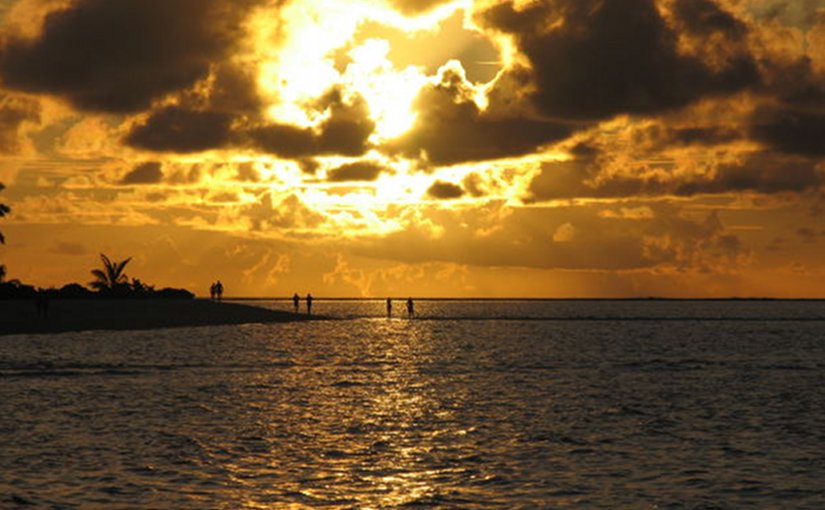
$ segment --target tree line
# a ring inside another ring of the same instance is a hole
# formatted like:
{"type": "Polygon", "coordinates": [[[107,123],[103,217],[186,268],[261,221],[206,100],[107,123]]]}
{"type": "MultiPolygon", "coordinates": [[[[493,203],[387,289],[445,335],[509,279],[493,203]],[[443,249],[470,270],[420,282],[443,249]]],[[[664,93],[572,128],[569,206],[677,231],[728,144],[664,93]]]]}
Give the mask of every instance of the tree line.
{"type": "MultiPolygon", "coordinates": [[[[6,280],[7,271],[5,265],[0,264],[0,299],[27,299],[39,297],[74,299],[111,298],[146,298],[193,299],[195,294],[185,289],[166,288],[156,289],[154,285],[147,284],[136,278],[129,279],[125,272],[125,268],[131,260],[131,256],[121,261],[112,260],[104,254],[100,254],[102,266],[91,270],[94,279],[88,283],[89,288],[77,283],[70,283],[59,288],[40,289],[16,280],[6,280]]],[[[11,208],[0,202],[0,217],[4,217],[11,212],[11,208]]],[[[5,244],[5,239],[0,231],[0,244],[5,244]]],[[[0,182],[0,191],[6,188],[0,182]]]]}

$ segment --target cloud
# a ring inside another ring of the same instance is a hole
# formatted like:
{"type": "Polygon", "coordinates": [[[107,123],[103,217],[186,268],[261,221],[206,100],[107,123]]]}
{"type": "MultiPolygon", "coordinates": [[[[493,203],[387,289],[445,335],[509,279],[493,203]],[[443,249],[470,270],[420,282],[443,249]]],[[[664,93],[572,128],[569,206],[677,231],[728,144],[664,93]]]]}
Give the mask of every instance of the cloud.
{"type": "Polygon", "coordinates": [[[818,235],[816,231],[811,228],[807,227],[801,227],[796,230],[796,234],[800,237],[803,242],[808,243],[813,243],[817,241],[818,235]]]}
{"type": "Polygon", "coordinates": [[[382,165],[367,161],[363,161],[342,165],[329,171],[327,178],[328,181],[335,182],[358,181],[373,181],[386,169],[382,165]]]}
{"type": "Polygon", "coordinates": [[[256,231],[294,229],[312,229],[320,226],[324,219],[322,215],[309,208],[294,193],[277,201],[279,197],[273,197],[272,193],[264,193],[259,198],[258,202],[241,210],[238,214],[249,221],[252,229],[256,231]]]}
{"type": "Polygon", "coordinates": [[[360,96],[351,103],[344,102],[339,93],[334,92],[320,103],[321,110],[329,110],[329,117],[316,128],[302,128],[287,124],[272,123],[248,129],[244,134],[249,140],[249,145],[262,152],[286,158],[300,159],[313,156],[326,155],[359,156],[365,153],[369,147],[367,141],[376,126],[370,115],[366,103],[360,96]]]}
{"type": "Polygon", "coordinates": [[[35,100],[8,93],[0,90],[0,154],[13,154],[18,152],[23,148],[23,143],[20,130],[25,122],[39,122],[41,113],[39,102],[35,100]]]}
{"type": "MultiPolygon", "coordinates": [[[[256,66],[251,62],[242,64],[234,62],[223,62],[213,66],[213,71],[210,76],[212,79],[205,93],[205,100],[208,104],[210,109],[221,112],[235,114],[257,114],[262,107],[263,103],[258,91],[256,71],[256,66]]],[[[191,101],[197,101],[202,98],[195,97],[191,101]]]]}
{"type": "MultiPolygon", "coordinates": [[[[397,68],[402,69],[412,66],[423,68],[428,75],[436,74],[439,68],[448,61],[453,59],[460,62],[470,82],[485,83],[493,79],[501,67],[499,52],[488,35],[464,26],[464,10],[456,10],[453,15],[441,21],[437,28],[409,32],[376,22],[368,22],[361,25],[351,44],[355,46],[363,44],[370,39],[381,39],[389,42],[388,58],[397,68]]],[[[344,67],[343,61],[339,67],[344,67]]]]}
{"type": "Polygon", "coordinates": [[[721,34],[732,40],[742,40],[747,34],[748,30],[745,24],[730,13],[724,10],[712,0],[676,0],[673,5],[674,14],[676,18],[689,33],[707,36],[721,34]]]}
{"type": "Polygon", "coordinates": [[[86,247],[79,243],[61,241],[57,241],[49,251],[52,253],[62,255],[76,256],[85,255],[89,253],[86,247]]]}
{"type": "Polygon", "coordinates": [[[169,106],[152,113],[146,121],[133,127],[124,140],[129,146],[150,151],[159,152],[192,153],[222,148],[228,145],[231,139],[231,115],[212,111],[195,111],[173,106],[169,106]]]}
{"type": "Polygon", "coordinates": [[[544,145],[566,138],[574,129],[569,125],[513,113],[483,112],[472,99],[473,90],[464,77],[462,71],[454,66],[448,66],[442,69],[440,83],[424,88],[415,102],[419,116],[413,128],[400,138],[387,144],[388,151],[398,151],[409,157],[417,158],[423,156],[431,163],[437,165],[447,165],[470,161],[479,161],[527,154],[544,145]]]}
{"type": "MultiPolygon", "coordinates": [[[[702,97],[741,90],[760,81],[756,64],[748,54],[735,54],[713,66],[706,65],[706,60],[679,51],[679,34],[665,20],[653,0],[561,0],[553,2],[535,2],[519,8],[511,1],[501,3],[480,14],[481,24],[513,36],[517,46],[529,62],[530,70],[520,70],[533,85],[532,101],[541,112],[553,118],[589,120],[604,119],[621,114],[651,114],[682,107],[702,97]]],[[[677,1],[677,16],[696,38],[719,34],[730,39],[742,39],[744,28],[712,2],[702,0],[697,8],[677,1]]]]}
{"type": "Polygon", "coordinates": [[[6,87],[29,92],[58,95],[67,99],[76,107],[87,110],[111,112],[135,112],[149,107],[153,101],[173,92],[187,88],[208,75],[211,64],[221,60],[233,51],[241,35],[242,20],[256,1],[198,0],[76,0],[46,15],[41,32],[35,39],[18,36],[8,37],[0,51],[0,72],[6,87]]]}
{"type": "Polygon", "coordinates": [[[825,184],[825,173],[819,170],[815,161],[776,153],[757,152],[745,156],[739,161],[719,164],[700,173],[661,172],[653,170],[643,162],[622,172],[606,171],[602,165],[608,165],[600,155],[584,156],[567,161],[544,163],[540,172],[530,184],[528,201],[543,201],[582,198],[621,198],[643,196],[686,196],[748,192],[771,194],[789,192],[799,193],[819,189],[825,184]]]}
{"type": "Polygon", "coordinates": [[[554,242],[559,243],[569,242],[573,240],[576,234],[576,228],[572,223],[568,222],[561,225],[557,228],[553,234],[552,238],[554,242]]]}
{"type": "Polygon", "coordinates": [[[445,4],[449,0],[390,0],[390,2],[393,6],[404,14],[413,15],[422,13],[430,10],[439,5],[445,4]]]}
{"type": "Polygon", "coordinates": [[[431,185],[427,191],[427,194],[431,197],[444,200],[461,198],[465,193],[464,189],[460,186],[449,182],[437,181],[431,185]]]}
{"type": "Polygon", "coordinates": [[[138,165],[124,175],[119,183],[124,185],[137,184],[156,184],[161,182],[163,178],[162,165],[157,162],[146,162],[138,165]]]}
{"type": "Polygon", "coordinates": [[[360,255],[406,263],[447,262],[477,267],[523,267],[585,271],[615,271],[658,270],[672,272],[735,271],[747,262],[751,250],[736,235],[726,229],[716,213],[702,214],[688,214],[680,206],[663,203],[651,205],[651,215],[646,218],[605,216],[601,205],[590,204],[548,208],[543,207],[509,208],[501,202],[463,208],[427,208],[403,230],[379,238],[363,239],[353,243],[353,252],[360,255]],[[441,228],[441,235],[433,236],[429,224],[441,228]]]}
{"type": "Polygon", "coordinates": [[[821,188],[825,182],[825,174],[817,168],[816,163],[808,159],[768,153],[755,153],[738,164],[726,164],[719,167],[715,174],[691,181],[679,183],[675,194],[688,196],[701,193],[718,193],[752,191],[767,194],[790,192],[798,193],[821,188]]]}
{"type": "Polygon", "coordinates": [[[754,117],[751,133],[755,139],[779,151],[791,154],[797,154],[817,158],[825,157],[825,112],[807,111],[789,108],[770,108],[758,111],[754,117]]]}

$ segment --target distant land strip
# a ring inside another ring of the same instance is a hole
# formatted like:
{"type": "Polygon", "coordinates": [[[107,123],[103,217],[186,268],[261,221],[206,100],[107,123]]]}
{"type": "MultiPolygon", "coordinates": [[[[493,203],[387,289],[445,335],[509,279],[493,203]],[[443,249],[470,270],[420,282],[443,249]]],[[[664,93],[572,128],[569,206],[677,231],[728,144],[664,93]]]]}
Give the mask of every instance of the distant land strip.
{"type": "Polygon", "coordinates": [[[0,335],[27,334],[41,334],[96,330],[140,330],[164,328],[300,321],[321,318],[235,303],[215,302],[203,299],[56,299],[50,301],[45,316],[37,310],[34,300],[0,300],[0,335]]]}

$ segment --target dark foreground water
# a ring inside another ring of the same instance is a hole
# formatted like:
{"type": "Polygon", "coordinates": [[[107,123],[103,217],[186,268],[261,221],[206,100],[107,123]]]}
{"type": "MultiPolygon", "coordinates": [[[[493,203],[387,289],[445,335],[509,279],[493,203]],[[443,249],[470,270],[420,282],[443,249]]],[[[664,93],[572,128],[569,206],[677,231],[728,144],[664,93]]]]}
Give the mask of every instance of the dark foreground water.
{"type": "MultiPolygon", "coordinates": [[[[305,323],[0,338],[0,508],[165,509],[388,508],[825,508],[825,302],[419,302],[419,320],[385,320],[382,302],[317,302],[316,310],[348,319],[305,323]]],[[[286,302],[260,304],[285,309],[286,302]]]]}

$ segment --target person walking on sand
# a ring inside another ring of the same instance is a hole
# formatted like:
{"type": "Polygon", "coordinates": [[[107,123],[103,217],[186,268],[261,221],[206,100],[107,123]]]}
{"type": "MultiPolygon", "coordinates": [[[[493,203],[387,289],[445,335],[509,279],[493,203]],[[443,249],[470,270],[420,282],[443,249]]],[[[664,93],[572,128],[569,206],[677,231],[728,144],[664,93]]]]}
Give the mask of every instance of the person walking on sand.
{"type": "Polygon", "coordinates": [[[408,318],[414,318],[415,314],[414,309],[414,303],[411,297],[407,299],[406,305],[408,316],[408,318]]]}
{"type": "Polygon", "coordinates": [[[392,302],[391,298],[386,298],[386,303],[387,317],[390,318],[392,317],[392,302]]]}
{"type": "Polygon", "coordinates": [[[293,300],[294,309],[294,313],[298,314],[299,310],[300,298],[296,291],[293,296],[292,300],[293,300]]]}
{"type": "Polygon", "coordinates": [[[216,286],[214,282],[210,285],[209,291],[210,293],[210,300],[213,300],[214,302],[216,295],[216,286]]]}
{"type": "Polygon", "coordinates": [[[223,291],[224,289],[222,283],[218,280],[215,285],[215,291],[218,302],[222,300],[223,291]]]}
{"type": "Polygon", "coordinates": [[[307,315],[311,315],[312,309],[312,304],[313,298],[312,296],[309,292],[306,297],[307,313],[307,315]]]}

